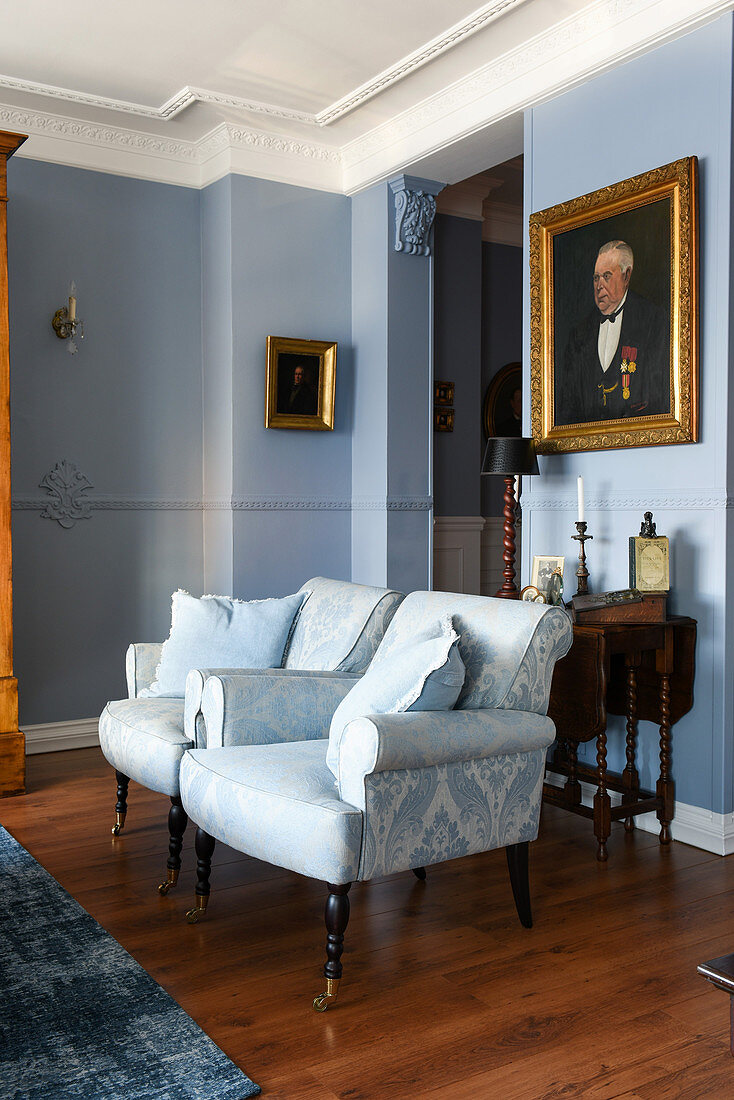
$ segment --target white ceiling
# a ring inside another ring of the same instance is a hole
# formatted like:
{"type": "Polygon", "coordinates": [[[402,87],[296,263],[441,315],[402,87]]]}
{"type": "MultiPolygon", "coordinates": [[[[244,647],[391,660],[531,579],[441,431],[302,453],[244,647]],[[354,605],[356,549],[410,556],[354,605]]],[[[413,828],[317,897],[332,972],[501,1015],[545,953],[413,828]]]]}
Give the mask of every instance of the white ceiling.
{"type": "Polygon", "coordinates": [[[520,153],[524,108],[734,7],[732,0],[494,0],[477,7],[477,0],[187,0],[64,1],[16,0],[4,17],[0,49],[0,128],[29,133],[21,155],[200,187],[230,170],[349,193],[408,167],[451,183],[520,153]]]}

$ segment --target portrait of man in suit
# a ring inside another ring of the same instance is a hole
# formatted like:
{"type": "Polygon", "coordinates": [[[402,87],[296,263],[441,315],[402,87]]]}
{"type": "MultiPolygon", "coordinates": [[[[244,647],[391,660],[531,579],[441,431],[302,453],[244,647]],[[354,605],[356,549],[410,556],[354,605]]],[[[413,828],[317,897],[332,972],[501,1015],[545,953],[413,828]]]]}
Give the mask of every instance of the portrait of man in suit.
{"type": "Polygon", "coordinates": [[[319,357],[315,355],[286,353],[281,353],[278,360],[278,393],[277,412],[288,415],[305,416],[315,416],[318,411],[318,390],[315,384],[319,375],[319,357]]]}
{"type": "Polygon", "coordinates": [[[557,357],[555,383],[555,424],[559,426],[654,415],[670,414],[670,312],[633,289],[635,258],[632,246],[624,239],[611,239],[600,245],[590,274],[593,288],[593,306],[571,328],[561,357],[557,357]]]}

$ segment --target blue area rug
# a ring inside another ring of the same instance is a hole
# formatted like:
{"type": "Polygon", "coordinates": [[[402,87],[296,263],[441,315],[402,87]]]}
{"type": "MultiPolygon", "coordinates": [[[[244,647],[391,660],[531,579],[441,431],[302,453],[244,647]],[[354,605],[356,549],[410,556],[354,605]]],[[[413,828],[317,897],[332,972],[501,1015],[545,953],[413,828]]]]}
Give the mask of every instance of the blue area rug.
{"type": "Polygon", "coordinates": [[[5,1100],[242,1100],[261,1091],[107,932],[0,826],[0,887],[3,899],[3,914],[0,923],[0,1096],[5,1100]]]}

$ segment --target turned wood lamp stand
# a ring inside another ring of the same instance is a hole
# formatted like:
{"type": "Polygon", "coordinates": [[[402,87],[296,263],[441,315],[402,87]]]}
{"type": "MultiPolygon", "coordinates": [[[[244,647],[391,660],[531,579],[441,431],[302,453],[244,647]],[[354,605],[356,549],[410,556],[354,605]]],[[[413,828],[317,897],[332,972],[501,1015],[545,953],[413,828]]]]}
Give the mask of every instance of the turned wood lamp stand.
{"type": "Polygon", "coordinates": [[[504,506],[503,510],[504,524],[503,546],[504,582],[495,595],[502,598],[517,599],[520,593],[515,583],[515,519],[516,501],[514,487],[514,479],[516,475],[537,475],[539,471],[533,438],[523,437],[496,437],[488,439],[481,470],[482,475],[501,475],[505,478],[504,506]]]}

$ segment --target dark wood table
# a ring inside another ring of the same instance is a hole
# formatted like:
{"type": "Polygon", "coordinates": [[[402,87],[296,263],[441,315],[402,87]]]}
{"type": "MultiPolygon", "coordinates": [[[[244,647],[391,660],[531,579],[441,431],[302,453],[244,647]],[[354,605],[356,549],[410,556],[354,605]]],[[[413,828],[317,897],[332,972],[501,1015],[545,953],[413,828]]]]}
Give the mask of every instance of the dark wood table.
{"type": "Polygon", "coordinates": [[[608,857],[606,842],[610,834],[612,821],[624,820],[627,831],[634,829],[634,815],[655,811],[660,822],[660,844],[670,843],[670,825],[674,815],[674,783],[671,773],[672,726],[692,708],[695,665],[696,621],[690,618],[673,617],[659,623],[629,623],[594,625],[574,625],[574,640],[570,653],[555,666],[548,713],[556,724],[557,740],[546,770],[567,776],[563,788],[544,783],[543,800],[593,820],[598,860],[605,861],[608,857]],[[639,719],[657,722],[660,732],[660,769],[655,791],[641,789],[636,763],[636,748],[639,719]],[[626,716],[626,766],[620,774],[607,770],[607,714],[626,716]],[[596,767],[577,762],[578,744],[596,739],[596,767]],[[581,780],[593,782],[596,787],[592,808],[582,804],[581,780]],[[612,808],[609,790],[622,793],[622,803],[612,808]]]}

